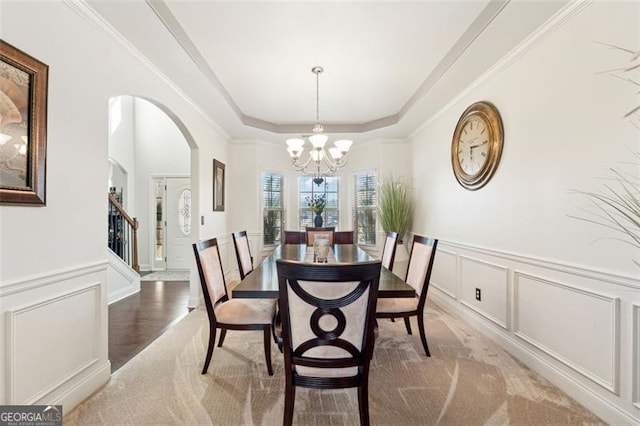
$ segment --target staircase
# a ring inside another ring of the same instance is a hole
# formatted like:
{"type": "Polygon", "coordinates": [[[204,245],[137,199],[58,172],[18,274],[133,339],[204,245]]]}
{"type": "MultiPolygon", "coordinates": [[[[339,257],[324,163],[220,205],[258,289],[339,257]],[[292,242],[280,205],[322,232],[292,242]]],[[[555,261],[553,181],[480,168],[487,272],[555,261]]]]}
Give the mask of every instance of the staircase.
{"type": "Polygon", "coordinates": [[[111,250],[114,253],[138,273],[140,270],[138,259],[138,240],[137,233],[139,224],[136,218],[131,218],[125,211],[121,204],[121,194],[112,189],[108,195],[108,246],[111,250]]]}

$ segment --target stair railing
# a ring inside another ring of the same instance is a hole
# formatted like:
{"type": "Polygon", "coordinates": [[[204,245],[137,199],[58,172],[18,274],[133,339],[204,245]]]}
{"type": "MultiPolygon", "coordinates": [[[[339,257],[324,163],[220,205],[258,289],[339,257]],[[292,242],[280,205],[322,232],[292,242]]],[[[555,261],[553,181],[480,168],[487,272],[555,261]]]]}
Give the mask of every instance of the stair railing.
{"type": "Polygon", "coordinates": [[[108,247],[135,270],[139,273],[140,269],[138,262],[138,239],[137,234],[139,223],[136,218],[132,218],[127,214],[122,206],[112,194],[108,194],[109,205],[108,214],[108,247]]]}

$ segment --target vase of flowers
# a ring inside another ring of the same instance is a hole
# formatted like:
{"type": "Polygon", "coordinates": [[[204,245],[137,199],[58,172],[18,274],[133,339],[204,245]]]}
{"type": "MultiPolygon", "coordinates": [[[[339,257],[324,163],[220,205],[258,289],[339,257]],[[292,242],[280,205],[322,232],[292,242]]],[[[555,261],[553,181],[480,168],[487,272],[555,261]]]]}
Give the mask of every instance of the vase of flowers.
{"type": "Polygon", "coordinates": [[[322,227],[323,223],[322,213],[326,205],[326,200],[324,194],[319,194],[312,197],[306,197],[305,199],[308,205],[312,211],[315,215],[314,222],[314,227],[322,227]]]}

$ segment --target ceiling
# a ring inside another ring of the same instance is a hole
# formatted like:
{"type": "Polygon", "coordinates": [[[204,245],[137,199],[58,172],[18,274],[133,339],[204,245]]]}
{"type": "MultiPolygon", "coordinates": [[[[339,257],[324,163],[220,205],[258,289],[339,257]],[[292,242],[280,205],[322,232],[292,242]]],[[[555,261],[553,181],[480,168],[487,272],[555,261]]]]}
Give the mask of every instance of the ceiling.
{"type": "Polygon", "coordinates": [[[126,41],[180,90],[182,94],[231,138],[237,140],[255,139],[281,141],[292,135],[309,134],[316,116],[316,77],[310,69],[319,64],[325,71],[319,76],[320,120],[328,134],[360,140],[406,137],[561,8],[567,2],[473,0],[469,1],[288,1],[210,1],[165,0],[87,1],[102,22],[123,36],[126,41]]]}

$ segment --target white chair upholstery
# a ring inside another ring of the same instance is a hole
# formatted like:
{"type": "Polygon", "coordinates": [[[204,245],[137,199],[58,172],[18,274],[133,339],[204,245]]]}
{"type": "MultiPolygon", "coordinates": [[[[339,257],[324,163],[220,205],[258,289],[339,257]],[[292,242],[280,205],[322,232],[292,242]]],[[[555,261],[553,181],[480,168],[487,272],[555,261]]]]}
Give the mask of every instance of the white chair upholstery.
{"type": "Polygon", "coordinates": [[[398,233],[390,231],[387,232],[385,242],[381,259],[382,261],[382,266],[390,270],[392,269],[397,245],[398,233]]]}
{"type": "Polygon", "coordinates": [[[251,272],[253,271],[253,259],[251,254],[250,249],[249,241],[247,236],[246,231],[240,231],[232,234],[238,265],[240,276],[242,280],[243,278],[251,272]]]}
{"type": "Polygon", "coordinates": [[[202,374],[206,374],[211,360],[214,348],[217,329],[221,329],[218,346],[222,346],[227,330],[262,330],[264,337],[264,345],[266,364],[269,375],[273,375],[270,344],[276,310],[276,299],[229,299],[226,286],[217,240],[215,238],[193,244],[203,295],[209,319],[209,343],[202,374]]]}
{"type": "Polygon", "coordinates": [[[328,238],[330,247],[334,245],[334,235],[335,229],[334,227],[320,228],[310,228],[309,226],[306,230],[306,240],[308,246],[313,246],[317,236],[325,236],[328,238]]]}
{"type": "Polygon", "coordinates": [[[407,298],[379,298],[377,302],[376,313],[376,318],[403,318],[408,334],[412,334],[409,317],[416,316],[421,339],[426,355],[430,357],[430,352],[428,346],[425,332],[424,317],[424,310],[431,272],[435,256],[438,240],[419,236],[414,236],[406,278],[406,282],[414,288],[417,296],[413,299],[407,298]]]}

